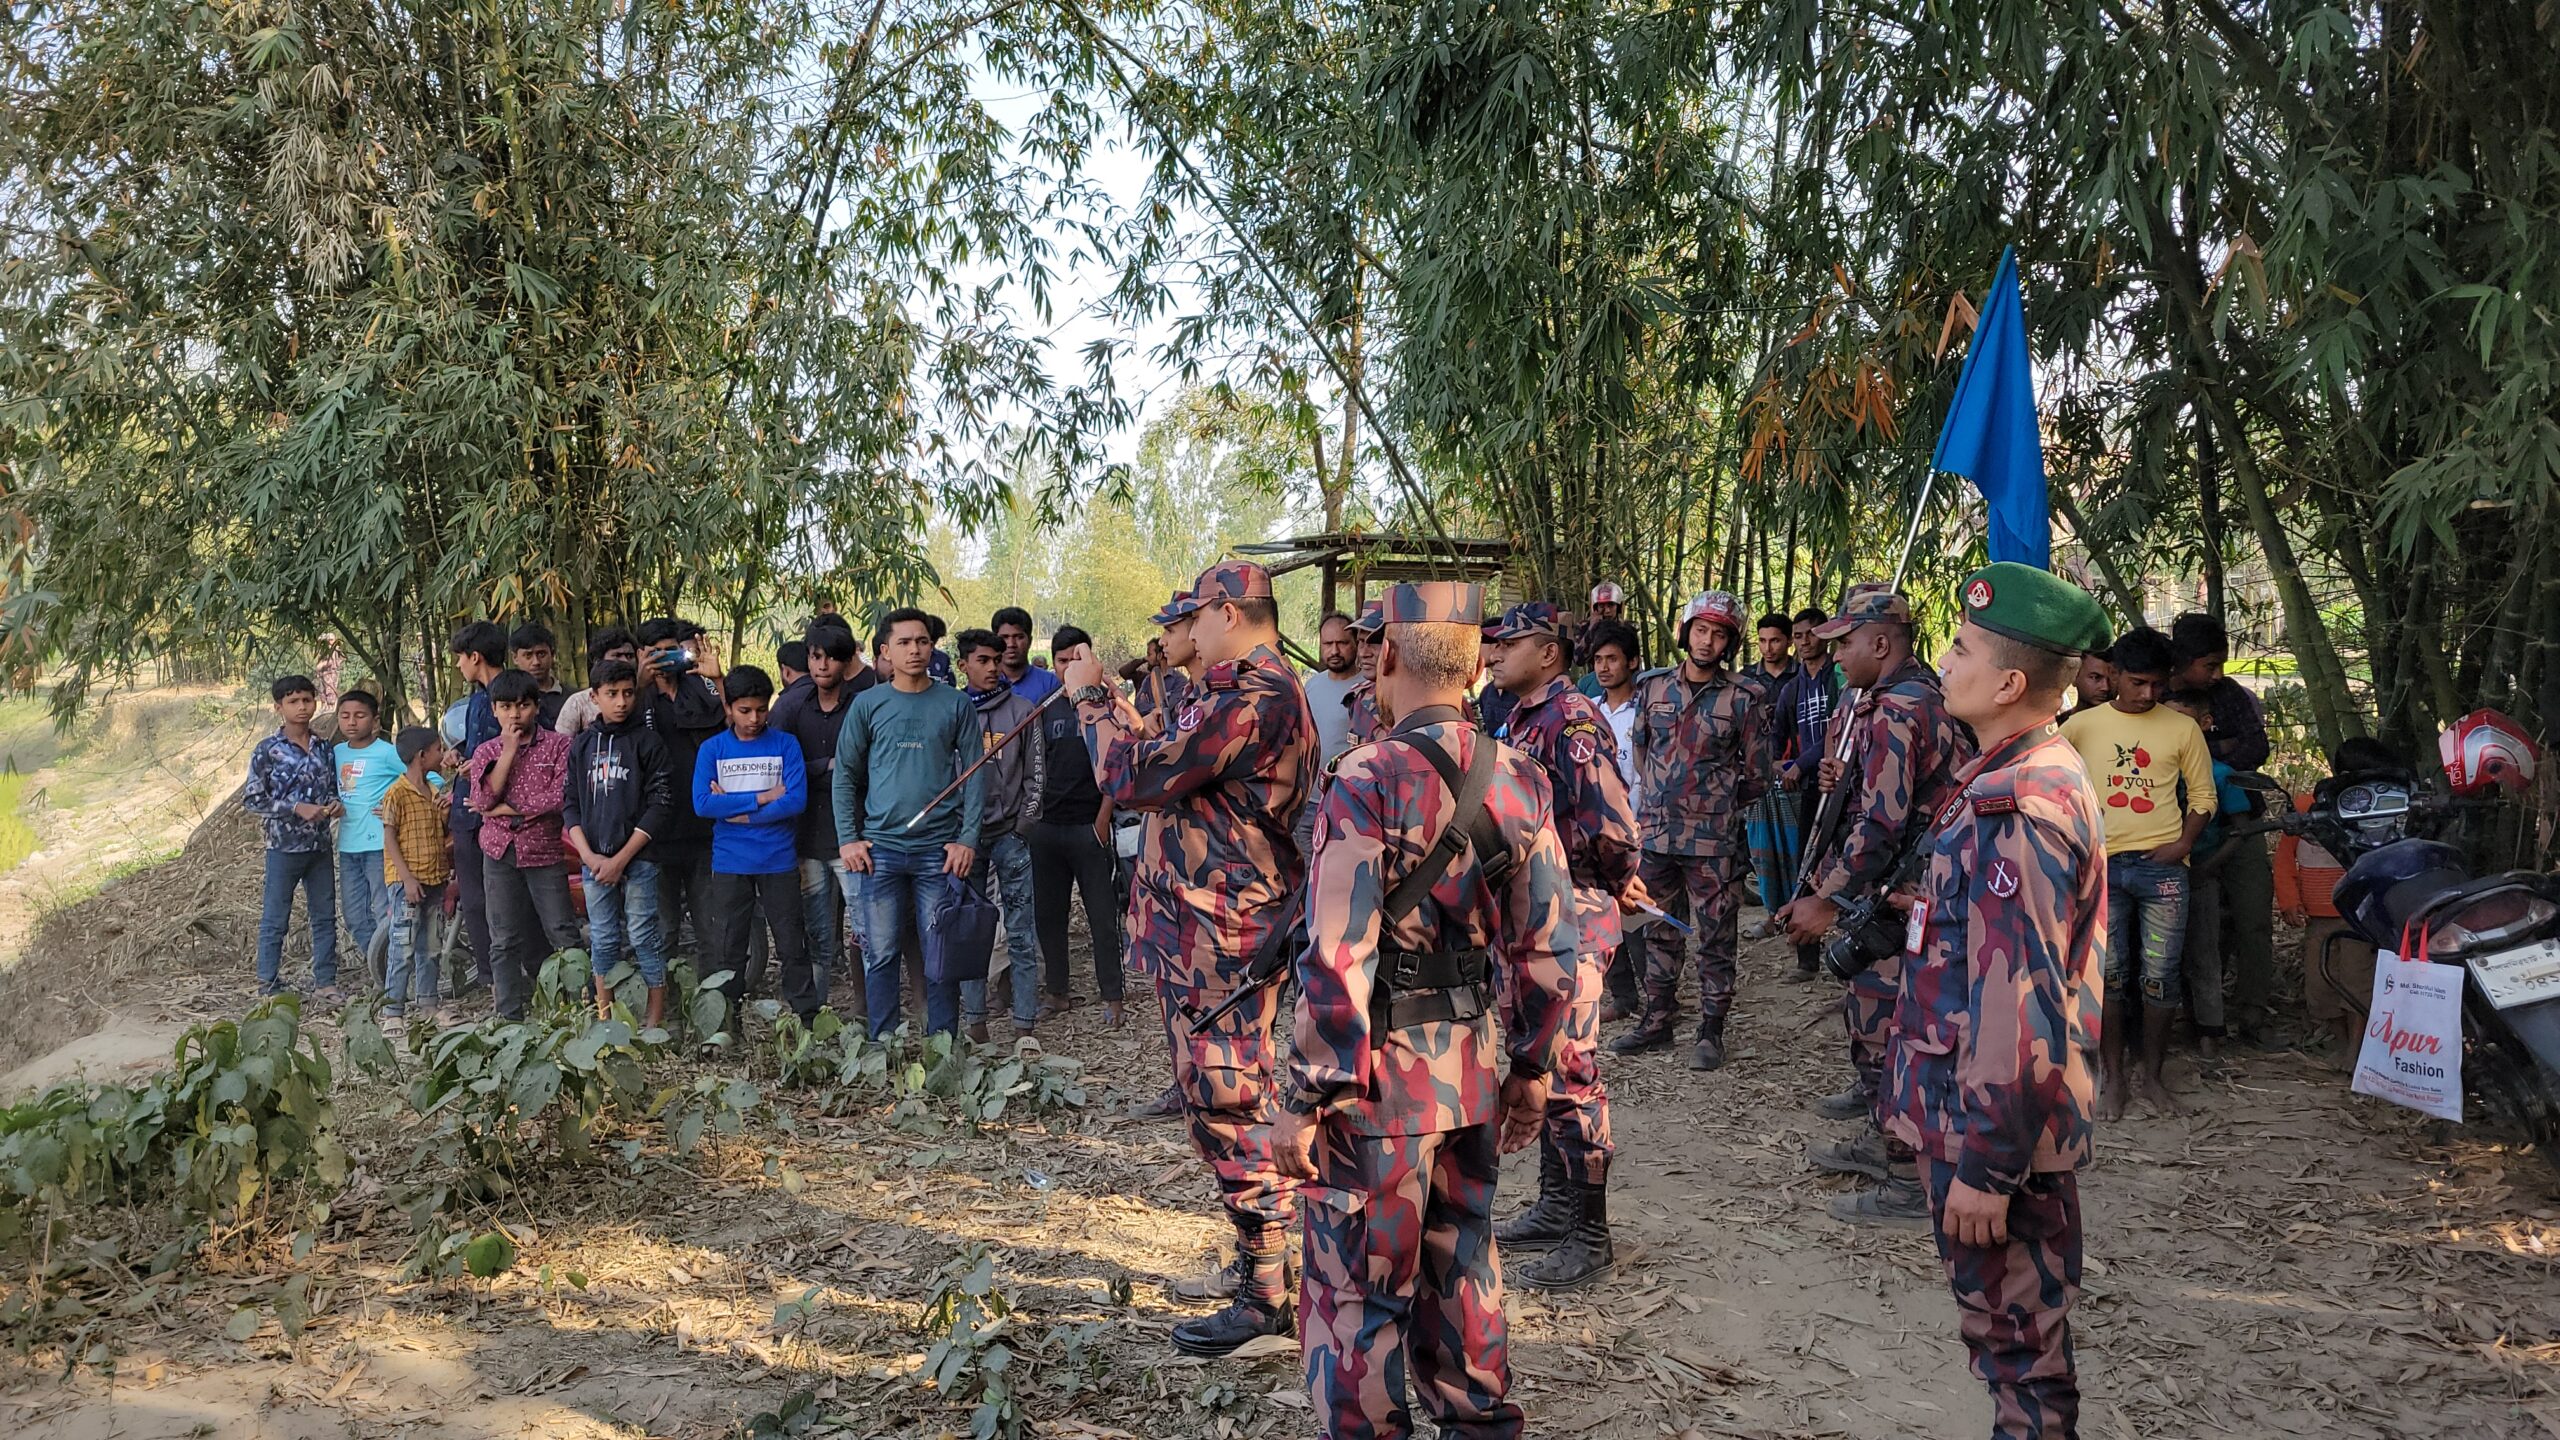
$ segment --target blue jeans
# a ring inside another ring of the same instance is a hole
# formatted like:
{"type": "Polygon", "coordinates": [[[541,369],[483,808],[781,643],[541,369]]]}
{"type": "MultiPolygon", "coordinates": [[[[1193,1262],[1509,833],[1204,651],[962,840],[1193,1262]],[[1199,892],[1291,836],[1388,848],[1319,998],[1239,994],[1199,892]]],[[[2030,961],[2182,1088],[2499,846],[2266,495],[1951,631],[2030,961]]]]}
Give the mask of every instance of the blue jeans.
{"type": "Polygon", "coordinates": [[[610,973],[629,955],[636,963],[645,985],[655,988],[666,982],[667,951],[659,924],[658,867],[646,859],[634,858],[619,881],[609,884],[599,881],[590,868],[582,874],[590,936],[591,973],[599,978],[610,973]]]}
{"type": "Polygon", "coordinates": [[[313,946],[312,964],[314,985],[324,988],[335,985],[337,968],[334,852],[326,849],[299,852],[267,850],[256,965],[261,994],[274,994],[281,990],[280,970],[283,942],[290,923],[293,893],[297,885],[302,889],[313,946]]]}
{"type": "Polygon", "coordinates": [[[440,901],[448,885],[441,883],[422,886],[422,901],[412,906],[400,888],[388,889],[388,920],[390,930],[386,952],[384,1014],[403,1015],[410,1000],[432,1007],[440,999],[440,957],[428,952],[425,917],[440,901]]]}
{"type": "MultiPolygon", "coordinates": [[[[999,903],[1011,975],[1013,1018],[1019,1027],[1032,1027],[1038,1015],[1039,957],[1034,909],[1031,852],[1026,838],[1018,830],[985,842],[971,876],[979,891],[999,903]]],[[[973,1021],[982,1017],[984,992],[969,1017],[973,1021]]]]}
{"type": "Polygon", "coordinates": [[[373,939],[388,914],[388,892],[382,851],[338,853],[339,909],[354,944],[354,955],[369,958],[373,939]]]}
{"type": "MultiPolygon", "coordinates": [[[[873,846],[872,871],[862,879],[868,921],[865,930],[865,985],[869,1035],[877,1040],[901,1024],[905,966],[910,956],[921,957],[923,933],[934,923],[944,876],[944,853],[940,845],[913,852],[873,846]]],[[[927,1031],[956,1032],[967,989],[977,991],[976,1008],[983,1010],[983,983],[956,984],[927,982],[927,1031]]]]}
{"type": "Polygon", "coordinates": [[[822,1003],[829,993],[839,960],[840,928],[837,906],[840,895],[852,903],[840,877],[840,862],[803,857],[798,861],[798,884],[801,898],[808,959],[817,995],[822,1003]]]}
{"type": "Polygon", "coordinates": [[[2144,1002],[2155,1007],[2175,1004],[2179,995],[2190,878],[2185,864],[2157,864],[2134,852],[2107,858],[2108,950],[2105,968],[2105,996],[2110,1003],[2129,1003],[2137,975],[2144,1002]]]}

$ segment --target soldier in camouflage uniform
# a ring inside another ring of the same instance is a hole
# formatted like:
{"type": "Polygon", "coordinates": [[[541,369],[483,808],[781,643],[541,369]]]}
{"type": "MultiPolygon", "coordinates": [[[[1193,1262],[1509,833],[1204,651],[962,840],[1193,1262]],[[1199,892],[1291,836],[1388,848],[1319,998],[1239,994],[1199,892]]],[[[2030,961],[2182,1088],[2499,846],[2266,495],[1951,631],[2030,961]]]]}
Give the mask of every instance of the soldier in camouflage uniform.
{"type": "Polygon", "coordinates": [[[1358,645],[1358,665],[1362,677],[1344,698],[1350,714],[1347,732],[1349,745],[1358,745],[1377,739],[1384,731],[1375,696],[1375,667],[1383,624],[1382,607],[1377,601],[1364,607],[1352,628],[1358,645]]]}
{"type": "MultiPolygon", "coordinates": [[[[1189,700],[1199,659],[1192,641],[1188,591],[1176,591],[1150,620],[1164,632],[1155,643],[1156,661],[1135,677],[1132,706],[1151,736],[1160,734],[1189,700]]],[[[1140,976],[1153,976],[1159,970],[1137,938],[1148,933],[1162,934],[1170,921],[1158,916],[1151,927],[1146,919],[1158,907],[1157,897],[1173,893],[1180,882],[1173,866],[1183,852],[1171,829],[1179,823],[1171,811],[1153,810],[1140,815],[1140,844],[1130,863],[1128,914],[1124,917],[1125,933],[1132,943],[1124,964],[1140,976]]],[[[1186,1299],[1228,1298],[1233,1292],[1232,1271],[1200,1279],[1175,1282],[1176,1295],[1186,1299]]],[[[1137,1113],[1149,1120],[1173,1119],[1185,1115],[1179,1083],[1170,1081],[1162,1093],[1137,1113]]],[[[1183,1047],[1181,1015],[1168,1005],[1159,1007],[1176,1076],[1183,1047]]]]}
{"type": "Polygon", "coordinates": [[[2077,1168],[2089,1159],[2094,1086],[2090,1054],[2100,1030],[2106,917],[2103,814],[2080,757],[2052,724],[2078,655],[2106,644],[2105,618],[2085,591],[2029,566],[2003,562],[1974,573],[1957,590],[1965,621],[1941,663],[1946,707],[1975,731],[1981,749],[1931,827],[1928,872],[1912,902],[1889,1059],[1890,1129],[1923,1159],[1934,1235],[1960,1309],[1962,1338],[1994,1401],[1994,1440],[2066,1440],[2075,1435],[2079,1400],[2067,1318],[2083,1272],[2077,1168]]]}
{"type": "MultiPolygon", "coordinates": [[[[1954,788],[1956,770],[1973,756],[1970,734],[1947,713],[1937,675],[1913,656],[1913,617],[1906,599],[1882,583],[1852,586],[1839,616],[1815,629],[1816,637],[1831,644],[1856,703],[1834,709],[1823,749],[1842,811],[1829,843],[1817,856],[1803,895],[1777,916],[1797,944],[1816,944],[1839,918],[1839,902],[1877,896],[1954,788]],[[1851,729],[1845,765],[1830,761],[1851,729]]],[[[1883,957],[1849,983],[1841,1003],[1854,1079],[1848,1091],[1816,1102],[1827,1118],[1868,1121],[1857,1138],[1815,1148],[1809,1157],[1817,1169],[1872,1178],[1877,1188],[1835,1198],[1830,1213],[1848,1222],[1926,1225],[1927,1206],[1911,1152],[1883,1133],[1882,1073],[1900,975],[1899,955],[1883,957]]]]}
{"type": "MultiPolygon", "coordinates": [[[[1084,724],[1100,788],[1116,808],[1165,812],[1157,856],[1141,872],[1147,895],[1133,916],[1136,940],[1169,1015],[1201,1015],[1237,990],[1260,952],[1283,942],[1305,870],[1292,828],[1313,787],[1318,740],[1298,678],[1277,652],[1276,612],[1268,574],[1256,564],[1233,562],[1212,566],[1172,608],[1190,621],[1190,639],[1209,668],[1162,729],[1147,731],[1131,706],[1103,683],[1098,661],[1078,660],[1063,677],[1084,724]]],[[[1272,1169],[1269,1141],[1274,1056],[1271,1031],[1276,995],[1267,987],[1205,1034],[1176,1019],[1175,1069],[1196,1149],[1211,1164],[1239,1241],[1228,1308],[1176,1327],[1172,1342],[1187,1353],[1222,1356],[1258,1335],[1290,1333],[1285,1256],[1295,1209],[1295,1184],[1272,1169]]]]}
{"type": "Polygon", "coordinates": [[[1569,931],[1576,981],[1541,1136],[1540,1193],[1537,1202],[1503,1227],[1497,1238],[1508,1251],[1547,1251],[1516,1273],[1521,1284],[1540,1290],[1579,1289],[1615,1271],[1606,1210],[1606,1178],[1612,1152],[1607,1092],[1598,1067],[1599,1010],[1608,960],[1622,937],[1621,908],[1648,900],[1636,875],[1641,844],[1617,761],[1615,736],[1595,703],[1568,684],[1565,627],[1553,604],[1536,602],[1511,607],[1484,632],[1492,646],[1492,681],[1518,702],[1493,736],[1537,761],[1550,780],[1554,815],[1574,885],[1574,923],[1569,931]]]}
{"type": "MultiPolygon", "coordinates": [[[[1755,692],[1737,681],[1728,665],[1743,625],[1739,602],[1725,592],[1706,592],[1683,609],[1678,634],[1683,658],[1677,667],[1647,674],[1636,686],[1635,757],[1643,851],[1639,873],[1647,891],[1669,911],[1694,923],[1701,1012],[1691,1068],[1717,1070],[1725,1061],[1724,1029],[1735,987],[1739,886],[1747,858],[1743,834],[1744,810],[1766,782],[1769,733],[1759,714],[1755,692]]],[[[1650,929],[1638,1027],[1611,1043],[1613,1053],[1628,1054],[1671,1045],[1677,1021],[1681,936],[1672,926],[1657,924],[1650,929]]]]}
{"type": "Polygon", "coordinates": [[[1547,781],[1535,763],[1464,724],[1456,704],[1478,666],[1480,586],[1443,582],[1393,587],[1377,678],[1390,735],[1342,754],[1322,799],[1313,867],[1309,946],[1297,962],[1299,989],[1285,1111],[1272,1143],[1283,1170],[1308,1180],[1303,1354],[1308,1392],[1326,1440],[1398,1440],[1413,1433],[1406,1380],[1442,1436],[1495,1440],[1522,1434],[1523,1412],[1509,1397],[1507,1338],[1491,1210],[1500,1152],[1522,1148],[1539,1133],[1571,992],[1572,884],[1550,812],[1547,781]],[[1466,774],[1481,760],[1488,768],[1473,816],[1457,814],[1466,774]],[[1497,1074],[1495,1005],[1508,1075],[1497,1074]]]}

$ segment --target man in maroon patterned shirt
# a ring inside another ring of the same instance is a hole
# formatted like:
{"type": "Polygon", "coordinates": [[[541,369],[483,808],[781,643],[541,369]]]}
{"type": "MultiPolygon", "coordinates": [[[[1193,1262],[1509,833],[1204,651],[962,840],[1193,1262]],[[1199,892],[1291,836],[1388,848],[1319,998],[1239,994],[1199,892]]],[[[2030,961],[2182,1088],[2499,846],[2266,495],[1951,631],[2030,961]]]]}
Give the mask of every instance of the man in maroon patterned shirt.
{"type": "Polygon", "coordinates": [[[491,929],[495,1013],[505,1020],[522,1020],[541,963],[552,954],[582,943],[567,886],[567,855],[561,819],[572,741],[542,724],[539,685],[527,672],[508,670],[489,683],[490,704],[502,730],[498,738],[483,743],[468,762],[468,804],[483,819],[476,836],[485,862],[484,890],[491,929]]]}

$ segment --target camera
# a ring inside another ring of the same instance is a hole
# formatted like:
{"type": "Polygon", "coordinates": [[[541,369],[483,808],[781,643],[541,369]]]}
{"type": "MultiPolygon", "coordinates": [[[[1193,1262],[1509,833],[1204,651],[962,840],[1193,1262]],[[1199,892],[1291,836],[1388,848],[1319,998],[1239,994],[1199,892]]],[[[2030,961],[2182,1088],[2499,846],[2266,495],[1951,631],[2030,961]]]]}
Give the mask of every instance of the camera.
{"type": "Polygon", "coordinates": [[[1883,959],[1905,949],[1905,918],[1879,893],[1840,903],[1836,928],[1823,942],[1820,959],[1825,971],[1842,982],[1851,981],[1883,959]]]}

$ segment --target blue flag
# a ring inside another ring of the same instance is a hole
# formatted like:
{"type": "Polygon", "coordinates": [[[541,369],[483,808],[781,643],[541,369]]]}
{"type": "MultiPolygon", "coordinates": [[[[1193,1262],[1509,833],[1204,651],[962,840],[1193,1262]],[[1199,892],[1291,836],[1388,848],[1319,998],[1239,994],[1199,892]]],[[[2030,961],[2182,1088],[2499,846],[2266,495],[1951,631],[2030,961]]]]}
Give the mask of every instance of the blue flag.
{"type": "Polygon", "coordinates": [[[1941,430],[1932,463],[1936,469],[1969,477],[1986,499],[1989,524],[1988,548],[1990,560],[2019,562],[2050,570],[2051,524],[2032,374],[2013,247],[2005,248],[1965,361],[1955,398],[1941,430]]]}

